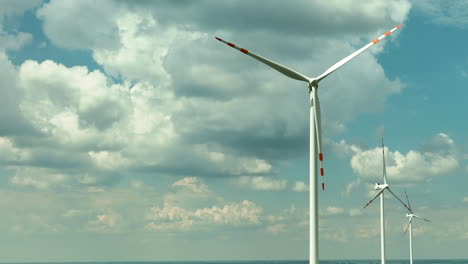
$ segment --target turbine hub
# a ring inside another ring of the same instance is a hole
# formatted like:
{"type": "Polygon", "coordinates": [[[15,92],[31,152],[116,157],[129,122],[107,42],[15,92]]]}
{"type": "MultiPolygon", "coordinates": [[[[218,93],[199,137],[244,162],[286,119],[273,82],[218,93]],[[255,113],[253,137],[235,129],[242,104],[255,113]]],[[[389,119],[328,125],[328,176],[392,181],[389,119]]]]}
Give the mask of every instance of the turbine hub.
{"type": "Polygon", "coordinates": [[[310,79],[309,82],[309,91],[311,92],[313,88],[318,89],[318,83],[317,79],[310,79]]]}
{"type": "Polygon", "coordinates": [[[387,188],[388,186],[388,184],[384,184],[376,183],[374,188],[377,190],[381,190],[387,188]]]}

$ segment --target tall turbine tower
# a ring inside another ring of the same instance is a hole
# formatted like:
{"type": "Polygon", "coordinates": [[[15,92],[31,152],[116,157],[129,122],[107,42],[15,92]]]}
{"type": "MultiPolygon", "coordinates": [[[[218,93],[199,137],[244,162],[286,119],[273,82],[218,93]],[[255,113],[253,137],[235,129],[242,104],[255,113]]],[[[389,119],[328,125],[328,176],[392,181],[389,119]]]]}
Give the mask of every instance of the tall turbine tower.
{"type": "MultiPolygon", "coordinates": [[[[317,189],[317,157],[320,162],[320,174],[324,177],[323,156],[321,148],[321,122],[320,105],[317,93],[319,82],[352,59],[371,46],[375,44],[402,26],[401,24],[382,35],[358,50],[339,61],[333,65],[317,77],[313,78],[308,77],[303,74],[263,57],[243,48],[237,46],[220,38],[215,37],[218,41],[222,42],[263,63],[281,73],[293,79],[306,82],[309,94],[310,106],[310,156],[309,177],[310,193],[309,191],[310,209],[310,264],[318,264],[319,257],[318,246],[318,212],[317,189]]],[[[322,190],[324,190],[325,186],[322,176],[322,190]]]]}
{"type": "Polygon", "coordinates": [[[384,191],[386,190],[396,198],[406,209],[410,210],[408,206],[399,198],[391,190],[387,182],[386,171],[385,159],[384,144],[382,137],[382,144],[383,166],[383,184],[377,183],[375,185],[375,189],[379,191],[376,194],[364,207],[365,208],[371,203],[380,195],[380,211],[381,243],[381,264],[385,264],[385,227],[384,204],[384,191]]]}
{"type": "Polygon", "coordinates": [[[413,255],[412,236],[412,222],[413,218],[415,218],[423,220],[427,222],[431,222],[428,219],[422,218],[414,214],[411,207],[406,191],[405,190],[405,194],[409,208],[409,213],[406,214],[406,216],[409,219],[407,229],[406,227],[405,234],[409,229],[409,239],[410,257],[410,264],[413,264],[413,255]]]}

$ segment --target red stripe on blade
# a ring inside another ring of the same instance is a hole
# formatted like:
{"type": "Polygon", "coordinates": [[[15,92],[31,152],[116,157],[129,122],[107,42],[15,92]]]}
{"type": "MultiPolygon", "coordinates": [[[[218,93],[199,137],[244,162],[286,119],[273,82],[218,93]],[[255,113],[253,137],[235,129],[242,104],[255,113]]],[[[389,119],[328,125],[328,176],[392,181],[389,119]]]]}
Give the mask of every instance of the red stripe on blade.
{"type": "Polygon", "coordinates": [[[322,190],[324,190],[325,186],[324,182],[323,184],[322,182],[322,190]]]}
{"type": "Polygon", "coordinates": [[[324,176],[324,170],[325,169],[321,168],[320,169],[321,176],[324,176]]]}
{"type": "Polygon", "coordinates": [[[218,41],[222,41],[223,40],[217,37],[215,37],[218,41]]]}
{"type": "Polygon", "coordinates": [[[387,36],[393,32],[389,31],[384,34],[386,36],[387,36]]]}
{"type": "Polygon", "coordinates": [[[374,44],[380,41],[378,38],[374,40],[371,42],[374,44]]]}
{"type": "Polygon", "coordinates": [[[235,45],[231,43],[227,43],[229,46],[234,47],[235,47],[235,45]]]}
{"type": "Polygon", "coordinates": [[[246,54],[248,54],[248,50],[241,48],[240,51],[246,54]]]}
{"type": "Polygon", "coordinates": [[[319,160],[322,161],[323,161],[323,154],[321,153],[319,153],[319,160]]]}
{"type": "Polygon", "coordinates": [[[399,25],[395,27],[398,28],[399,28],[404,25],[402,24],[399,25]]]}

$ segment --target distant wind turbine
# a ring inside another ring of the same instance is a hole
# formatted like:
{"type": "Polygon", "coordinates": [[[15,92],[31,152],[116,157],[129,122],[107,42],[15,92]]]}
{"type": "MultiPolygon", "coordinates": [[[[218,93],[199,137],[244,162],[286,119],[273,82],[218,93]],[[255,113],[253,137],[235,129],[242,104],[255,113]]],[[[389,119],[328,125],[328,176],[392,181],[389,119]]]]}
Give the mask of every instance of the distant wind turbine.
{"type": "Polygon", "coordinates": [[[409,229],[409,239],[410,257],[410,264],[413,264],[413,255],[412,236],[412,222],[413,218],[417,218],[423,220],[427,222],[431,222],[428,219],[422,218],[414,214],[411,208],[411,206],[406,192],[405,190],[405,194],[409,208],[409,213],[405,214],[407,215],[405,216],[409,218],[408,225],[405,231],[405,235],[409,229]]]}
{"type": "Polygon", "coordinates": [[[388,183],[387,182],[385,161],[384,146],[383,137],[382,140],[382,144],[383,166],[383,179],[384,183],[383,184],[377,183],[375,185],[375,189],[378,190],[377,194],[363,207],[365,208],[371,203],[379,196],[380,196],[380,211],[381,223],[380,221],[381,227],[381,264],[385,264],[385,230],[384,207],[384,191],[387,190],[391,194],[409,211],[411,210],[410,209],[401,199],[397,197],[389,187],[388,183]]]}
{"type": "MultiPolygon", "coordinates": [[[[317,188],[317,171],[316,167],[318,158],[320,162],[320,174],[324,177],[323,158],[321,140],[321,122],[320,105],[317,93],[319,82],[345,64],[371,46],[375,44],[402,26],[401,24],[382,35],[358,50],[339,61],[333,65],[317,77],[313,78],[308,77],[303,74],[263,57],[243,48],[238,47],[232,43],[226,41],[220,38],[215,37],[218,41],[222,42],[263,63],[281,73],[293,79],[306,82],[308,85],[310,105],[310,161],[309,174],[310,190],[309,194],[310,206],[310,264],[318,264],[319,255],[318,254],[318,211],[317,188]]],[[[324,190],[325,186],[322,176],[322,190],[324,190]]]]}

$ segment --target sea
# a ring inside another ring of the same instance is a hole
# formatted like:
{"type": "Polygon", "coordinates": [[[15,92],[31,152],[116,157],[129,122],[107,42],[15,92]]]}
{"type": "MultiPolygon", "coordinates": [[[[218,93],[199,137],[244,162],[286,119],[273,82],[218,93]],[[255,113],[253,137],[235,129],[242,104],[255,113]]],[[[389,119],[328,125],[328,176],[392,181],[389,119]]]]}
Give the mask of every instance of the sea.
{"type": "MultiPolygon", "coordinates": [[[[268,260],[262,261],[257,260],[257,261],[153,261],[133,261],[119,261],[97,262],[0,262],[0,264],[308,264],[309,262],[305,260],[268,260]]],[[[438,259],[433,260],[414,260],[413,263],[416,264],[468,264],[468,259],[452,259],[448,260],[438,259]]],[[[380,264],[380,260],[321,260],[319,264],[380,264]]],[[[409,260],[387,260],[386,263],[389,264],[409,264],[409,260]]]]}

